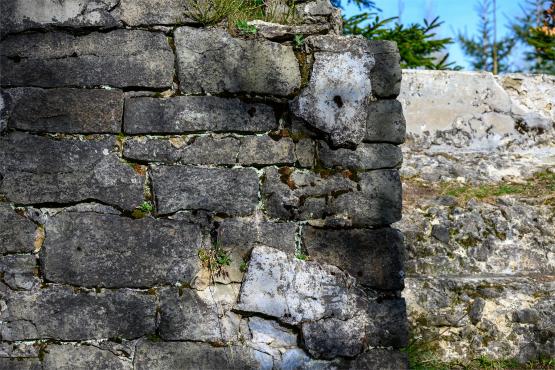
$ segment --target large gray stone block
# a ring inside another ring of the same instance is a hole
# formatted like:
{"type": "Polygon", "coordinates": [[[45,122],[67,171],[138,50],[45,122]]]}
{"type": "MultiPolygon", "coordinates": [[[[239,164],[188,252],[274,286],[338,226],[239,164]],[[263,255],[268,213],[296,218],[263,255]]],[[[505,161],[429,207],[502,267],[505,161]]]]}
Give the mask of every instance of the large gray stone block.
{"type": "Polygon", "coordinates": [[[97,141],[59,140],[20,133],[12,133],[0,139],[0,174],[4,177],[0,185],[0,192],[13,202],[22,204],[71,203],[93,199],[129,210],[133,209],[144,200],[143,190],[144,177],[122,162],[114,152],[115,142],[114,138],[102,139],[97,141]]]}
{"type": "Polygon", "coordinates": [[[186,6],[189,2],[186,0],[121,0],[119,8],[121,19],[124,23],[131,26],[148,25],[163,25],[182,24],[192,21],[185,16],[186,6]]]}
{"type": "Polygon", "coordinates": [[[115,353],[107,349],[101,349],[93,345],[55,344],[50,344],[44,352],[43,366],[44,370],[88,370],[92,369],[115,370],[131,370],[133,367],[131,361],[126,361],[115,353]]]}
{"type": "Polygon", "coordinates": [[[340,172],[323,172],[319,174],[308,170],[299,170],[291,168],[278,168],[271,167],[264,170],[264,180],[262,192],[266,212],[271,218],[304,220],[332,226],[355,227],[362,227],[388,225],[398,221],[401,217],[401,182],[397,170],[376,170],[355,175],[348,171],[340,172]]]}
{"type": "Polygon", "coordinates": [[[123,110],[123,92],[119,90],[109,90],[65,89],[16,88],[3,90],[7,107],[8,127],[20,130],[35,132],[68,133],[120,133],[123,110]]]}
{"type": "Polygon", "coordinates": [[[64,212],[50,218],[46,225],[46,238],[41,253],[41,264],[43,273],[48,281],[80,286],[97,287],[150,287],[158,285],[171,285],[184,281],[191,281],[200,267],[197,253],[201,246],[201,233],[199,227],[174,220],[157,220],[149,218],[134,220],[126,217],[88,212],[79,213],[64,212]]]}
{"type": "Polygon", "coordinates": [[[96,27],[114,27],[120,24],[117,18],[112,12],[113,8],[117,6],[118,0],[42,0],[38,1],[20,0],[3,0],[0,4],[0,31],[2,34],[14,32],[19,32],[30,29],[35,29],[57,27],[83,28],[96,27]]]}
{"type": "Polygon", "coordinates": [[[51,339],[72,341],[120,337],[121,338],[132,339],[153,333],[155,329],[156,311],[155,297],[147,294],[129,290],[110,291],[106,290],[100,293],[86,292],[77,292],[72,288],[59,287],[57,285],[31,292],[11,292],[3,297],[6,307],[0,314],[0,336],[2,340],[10,341],[38,339],[51,339]]]}
{"type": "Polygon", "coordinates": [[[0,204],[0,254],[9,253],[31,253],[34,249],[35,235],[37,228],[35,224],[25,217],[17,213],[7,204],[0,204]]]}
{"type": "Polygon", "coordinates": [[[258,175],[254,169],[241,168],[237,169],[217,168],[204,168],[185,166],[154,166],[151,173],[154,192],[159,214],[168,214],[183,210],[202,210],[229,215],[247,215],[254,211],[258,203],[258,175]]]}
{"type": "Polygon", "coordinates": [[[273,164],[280,165],[292,165],[296,162],[295,153],[295,143],[289,138],[280,138],[279,140],[275,140],[268,136],[249,136],[241,138],[241,145],[237,160],[239,164],[246,165],[269,165],[273,164]]]}
{"type": "Polygon", "coordinates": [[[256,351],[244,346],[226,346],[214,347],[206,343],[182,342],[154,342],[142,341],[137,346],[134,363],[137,370],[157,370],[168,369],[183,370],[214,369],[226,368],[232,370],[240,370],[259,369],[260,365],[255,356],[256,351]]]}
{"type": "Polygon", "coordinates": [[[125,30],[121,29],[106,33],[93,33],[83,36],[76,36],[58,32],[25,34],[10,36],[0,43],[0,61],[3,67],[3,73],[0,79],[1,86],[28,86],[51,87],[76,86],[97,86],[162,88],[171,87],[174,71],[174,56],[164,34],[139,30],[125,30]]]}
{"type": "Polygon", "coordinates": [[[404,247],[402,234],[398,230],[387,228],[374,230],[368,229],[330,230],[308,227],[303,229],[302,238],[303,246],[312,260],[337,266],[355,276],[360,284],[374,288],[384,290],[403,290],[403,277],[404,247]]]}
{"type": "Polygon", "coordinates": [[[301,77],[298,63],[291,47],[268,41],[239,39],[231,37],[224,29],[201,29],[182,27],[175,30],[175,39],[179,69],[180,88],[183,93],[189,94],[212,93],[243,93],[266,94],[280,96],[288,96],[292,94],[300,87],[301,77]]]}
{"type": "Polygon", "coordinates": [[[38,286],[39,280],[37,277],[38,273],[38,268],[35,256],[33,255],[9,255],[5,256],[0,256],[0,275],[3,277],[1,281],[13,290],[29,290],[37,286],[38,286]]]}
{"type": "Polygon", "coordinates": [[[403,109],[400,102],[396,100],[378,100],[370,103],[366,128],[366,134],[364,140],[370,142],[387,142],[395,144],[401,144],[405,141],[406,129],[406,122],[403,113],[403,109]]]}
{"type": "Polygon", "coordinates": [[[145,97],[126,99],[125,106],[124,128],[126,133],[133,134],[146,134],[150,133],[169,134],[190,133],[205,131],[221,132],[225,131],[242,132],[263,132],[277,129],[277,122],[272,108],[263,104],[244,103],[238,99],[230,99],[208,96],[181,96],[167,99],[161,99],[145,97]]]}
{"type": "Polygon", "coordinates": [[[374,144],[362,143],[355,149],[340,148],[335,150],[331,148],[324,142],[320,142],[319,155],[319,160],[324,167],[337,167],[348,168],[358,170],[368,170],[394,168],[400,167],[402,162],[402,153],[401,148],[392,144],[384,143],[376,143],[374,144]]]}
{"type": "Polygon", "coordinates": [[[314,54],[315,61],[312,68],[312,73],[308,85],[292,103],[291,107],[293,114],[303,119],[311,125],[328,135],[332,144],[337,146],[358,145],[364,138],[368,109],[368,103],[372,93],[372,87],[370,81],[370,74],[375,62],[373,56],[367,53],[352,51],[348,47],[347,50],[340,53],[318,52],[314,54]]]}
{"type": "Polygon", "coordinates": [[[184,289],[170,288],[160,291],[160,336],[165,340],[178,340],[201,341],[215,343],[233,342],[240,337],[240,327],[241,319],[239,315],[229,311],[235,302],[240,288],[236,285],[214,285],[202,291],[191,289],[184,289]]]}

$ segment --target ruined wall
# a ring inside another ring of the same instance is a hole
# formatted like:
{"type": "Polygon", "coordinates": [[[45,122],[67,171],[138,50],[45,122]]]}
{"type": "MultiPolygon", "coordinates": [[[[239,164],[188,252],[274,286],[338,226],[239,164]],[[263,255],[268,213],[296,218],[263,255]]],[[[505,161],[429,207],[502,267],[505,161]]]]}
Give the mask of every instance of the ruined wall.
{"type": "Polygon", "coordinates": [[[414,357],[429,364],[435,361],[469,361],[483,356],[499,359],[514,358],[520,362],[555,359],[555,76],[505,75],[495,77],[488,73],[424,71],[404,71],[400,98],[407,121],[408,141],[403,147],[404,160],[402,171],[404,194],[403,221],[394,225],[405,233],[408,256],[406,264],[406,297],[414,349],[414,357]]]}
{"type": "Polygon", "coordinates": [[[5,0],[1,4],[0,237],[0,369],[185,369],[256,368],[267,369],[406,368],[406,359],[399,349],[407,345],[407,326],[403,290],[403,245],[401,233],[388,226],[401,218],[400,148],[405,128],[400,104],[396,100],[400,84],[399,56],[395,44],[336,36],[338,12],[325,0],[298,2],[299,25],[280,26],[257,23],[257,36],[232,35],[223,27],[204,28],[183,17],[183,1],[5,0]],[[295,33],[307,37],[302,45],[293,43],[295,33]]]}

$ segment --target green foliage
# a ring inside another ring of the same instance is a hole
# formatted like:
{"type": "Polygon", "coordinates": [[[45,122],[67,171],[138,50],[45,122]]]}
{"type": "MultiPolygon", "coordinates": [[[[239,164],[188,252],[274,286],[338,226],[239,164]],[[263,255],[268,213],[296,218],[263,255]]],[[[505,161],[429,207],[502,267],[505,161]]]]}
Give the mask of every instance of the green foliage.
{"type": "Polygon", "coordinates": [[[153,211],[154,209],[153,205],[149,202],[146,201],[142,203],[139,208],[140,210],[146,213],[149,213],[153,211]]]}
{"type": "Polygon", "coordinates": [[[187,0],[185,3],[185,15],[197,22],[204,25],[213,25],[219,23],[225,19],[241,11],[244,6],[244,0],[187,0]]]}
{"type": "Polygon", "coordinates": [[[361,35],[369,39],[380,40],[389,40],[397,42],[401,57],[401,66],[404,68],[413,68],[422,67],[430,69],[441,69],[458,68],[447,62],[449,54],[444,54],[438,61],[437,54],[443,52],[446,46],[453,43],[452,38],[437,38],[436,29],[442,25],[438,17],[430,22],[424,19],[423,24],[413,24],[405,26],[397,22],[390,27],[391,22],[397,19],[397,17],[382,19],[375,13],[363,13],[344,20],[344,31],[346,34],[361,35]]]}
{"type": "Polygon", "coordinates": [[[249,26],[248,21],[243,20],[240,20],[236,21],[236,26],[238,30],[242,33],[247,35],[249,34],[253,34],[253,35],[257,33],[257,29],[255,25],[250,25],[249,26]]]}
{"type": "Polygon", "coordinates": [[[304,36],[300,34],[296,34],[293,41],[295,49],[299,49],[304,45],[305,41],[304,36]]]}
{"type": "Polygon", "coordinates": [[[229,266],[232,261],[229,251],[226,250],[220,247],[218,243],[210,248],[203,248],[198,251],[198,256],[201,262],[203,267],[210,271],[211,275],[225,275],[224,267],[229,266]]]}
{"type": "Polygon", "coordinates": [[[244,273],[248,270],[248,262],[244,260],[243,260],[240,265],[240,270],[243,274],[244,273]]]}
{"type": "Polygon", "coordinates": [[[310,259],[310,257],[301,252],[297,252],[295,255],[296,258],[302,261],[306,261],[310,259]]]}
{"type": "Polygon", "coordinates": [[[521,8],[522,16],[515,19],[510,25],[515,37],[527,50],[525,53],[525,60],[530,62],[530,72],[555,74],[555,2],[546,0],[527,0],[521,8]]]}
{"type": "Polygon", "coordinates": [[[509,67],[507,61],[517,41],[510,36],[494,42],[494,33],[495,23],[492,18],[495,11],[493,0],[479,0],[476,7],[476,11],[480,17],[480,21],[478,26],[479,34],[477,37],[470,37],[459,32],[457,38],[465,54],[471,59],[471,63],[474,69],[493,72],[495,74],[508,71],[509,67]]]}

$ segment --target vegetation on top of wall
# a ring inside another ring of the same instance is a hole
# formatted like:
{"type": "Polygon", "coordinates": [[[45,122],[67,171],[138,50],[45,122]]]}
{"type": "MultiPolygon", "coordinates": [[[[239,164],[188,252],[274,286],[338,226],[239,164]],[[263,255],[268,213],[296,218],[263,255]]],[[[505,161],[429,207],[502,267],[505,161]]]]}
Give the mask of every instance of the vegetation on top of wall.
{"type": "Polygon", "coordinates": [[[252,20],[261,20],[275,23],[290,24],[296,22],[295,5],[295,1],[290,1],[286,10],[283,7],[282,1],[278,0],[185,0],[185,15],[195,21],[206,26],[214,25],[226,21],[230,29],[243,25],[252,20]]]}

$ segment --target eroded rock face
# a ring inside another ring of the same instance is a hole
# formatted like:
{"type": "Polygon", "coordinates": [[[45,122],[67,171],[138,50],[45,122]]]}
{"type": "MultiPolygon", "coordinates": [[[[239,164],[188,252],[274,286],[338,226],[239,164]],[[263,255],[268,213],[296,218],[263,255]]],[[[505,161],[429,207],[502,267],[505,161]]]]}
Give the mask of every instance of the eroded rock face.
{"type": "Polygon", "coordinates": [[[0,223],[1,227],[0,232],[0,253],[28,253],[33,251],[37,227],[32,221],[19,214],[9,205],[4,203],[0,203],[0,223]]]}
{"type": "Polygon", "coordinates": [[[371,55],[367,54],[345,51],[340,53],[319,52],[314,55],[315,59],[310,82],[292,104],[292,110],[295,115],[303,119],[319,130],[329,135],[331,143],[336,146],[357,145],[363,140],[365,132],[368,104],[372,91],[370,72],[376,62],[371,55]]]}
{"type": "Polygon", "coordinates": [[[236,39],[231,37],[226,31],[215,29],[208,31],[185,27],[175,30],[175,40],[178,52],[179,76],[181,83],[181,91],[186,94],[213,93],[250,93],[266,95],[289,96],[300,87],[301,79],[297,61],[292,48],[275,43],[236,39]]]}

